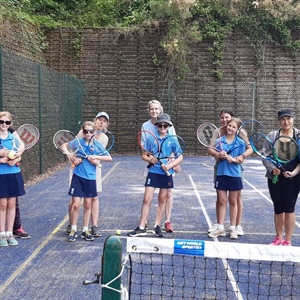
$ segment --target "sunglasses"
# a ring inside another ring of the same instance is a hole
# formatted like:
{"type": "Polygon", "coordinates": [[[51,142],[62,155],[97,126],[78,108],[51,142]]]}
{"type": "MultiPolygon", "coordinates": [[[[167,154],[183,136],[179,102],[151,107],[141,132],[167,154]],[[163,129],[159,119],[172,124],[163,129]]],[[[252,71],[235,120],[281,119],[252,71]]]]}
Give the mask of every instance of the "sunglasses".
{"type": "Polygon", "coordinates": [[[2,124],[11,125],[11,123],[13,122],[9,121],[0,120],[0,124],[2,124]]]}
{"type": "Polygon", "coordinates": [[[85,134],[90,133],[92,134],[96,131],[93,129],[88,129],[90,130],[84,129],[83,130],[84,135],[85,134]]]}
{"type": "Polygon", "coordinates": [[[160,128],[164,128],[162,127],[167,128],[169,127],[169,124],[158,124],[156,125],[160,128]]]}

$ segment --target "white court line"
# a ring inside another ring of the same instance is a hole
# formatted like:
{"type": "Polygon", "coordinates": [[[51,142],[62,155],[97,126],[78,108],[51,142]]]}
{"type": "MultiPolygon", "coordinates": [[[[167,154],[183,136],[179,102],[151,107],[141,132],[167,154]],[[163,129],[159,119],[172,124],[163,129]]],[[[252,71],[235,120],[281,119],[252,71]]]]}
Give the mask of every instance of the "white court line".
{"type": "MultiPolygon", "coordinates": [[[[61,227],[65,225],[69,218],[69,215],[67,214],[62,221],[49,235],[35,250],[18,268],[1,286],[0,289],[0,295],[4,292],[7,287],[13,282],[15,278],[21,274],[24,270],[36,257],[39,253],[48,243],[60,229],[61,227]]],[[[120,163],[121,162],[118,162],[108,171],[102,179],[103,182],[113,171],[120,163]]]]}
{"type": "MultiPolygon", "coordinates": [[[[222,261],[228,277],[232,286],[234,292],[236,296],[236,299],[241,300],[243,300],[243,296],[242,296],[237,282],[234,277],[230,267],[226,260],[227,259],[222,259],[222,261]]],[[[206,220],[209,226],[210,228],[211,226],[211,222],[207,213],[204,205],[200,195],[193,180],[191,175],[189,175],[189,177],[199,203],[206,220]]],[[[219,242],[217,238],[213,238],[215,242],[219,242]]]]}

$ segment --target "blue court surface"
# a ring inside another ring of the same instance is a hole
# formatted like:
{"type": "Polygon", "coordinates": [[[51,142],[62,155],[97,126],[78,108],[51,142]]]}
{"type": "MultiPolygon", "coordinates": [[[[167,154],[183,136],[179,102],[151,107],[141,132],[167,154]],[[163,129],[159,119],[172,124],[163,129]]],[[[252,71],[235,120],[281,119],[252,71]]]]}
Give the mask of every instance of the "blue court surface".
{"type": "MultiPolygon", "coordinates": [[[[25,240],[18,240],[20,245],[0,248],[1,257],[0,264],[0,299],[63,299],[81,300],[86,299],[101,299],[101,286],[96,284],[90,285],[82,285],[83,280],[95,280],[94,274],[101,271],[101,260],[103,244],[107,237],[115,234],[116,229],[121,229],[124,236],[138,225],[144,189],[144,179],[143,174],[145,165],[140,156],[114,156],[112,162],[103,164],[102,170],[103,180],[103,192],[99,194],[100,202],[100,219],[99,226],[102,231],[102,236],[91,242],[79,238],[73,243],[67,242],[66,229],[68,222],[67,208],[70,197],[67,195],[69,166],[67,165],[35,184],[27,187],[26,195],[20,198],[21,213],[23,226],[31,234],[31,239],[25,240]]],[[[174,229],[174,233],[165,233],[164,239],[191,239],[208,241],[214,241],[207,236],[207,230],[210,225],[215,222],[215,207],[216,193],[213,187],[213,170],[214,160],[210,157],[185,157],[182,166],[182,172],[174,177],[175,187],[173,193],[174,202],[172,214],[172,222],[174,229]]],[[[245,235],[236,240],[230,240],[228,236],[218,238],[219,242],[259,244],[269,244],[274,237],[273,206],[269,197],[264,168],[260,160],[256,159],[247,159],[244,164],[245,174],[244,188],[242,193],[244,206],[243,223],[245,235]]],[[[296,206],[296,226],[293,239],[293,246],[300,246],[299,202],[296,206]]],[[[150,216],[148,220],[149,225],[154,223],[157,204],[157,193],[154,198],[150,216]]],[[[78,225],[80,231],[82,226],[82,208],[78,225]]],[[[229,212],[228,210],[225,225],[229,225],[229,212]]],[[[148,234],[149,238],[154,238],[153,234],[148,234]]]]}

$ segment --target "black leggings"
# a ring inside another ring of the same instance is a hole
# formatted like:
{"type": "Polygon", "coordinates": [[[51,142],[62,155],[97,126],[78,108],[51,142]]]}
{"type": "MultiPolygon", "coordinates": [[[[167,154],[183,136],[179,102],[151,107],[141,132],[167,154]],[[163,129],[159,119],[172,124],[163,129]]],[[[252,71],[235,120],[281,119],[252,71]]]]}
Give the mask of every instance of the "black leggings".
{"type": "Polygon", "coordinates": [[[270,195],[274,206],[274,210],[275,214],[288,213],[293,213],[295,209],[295,206],[299,192],[300,182],[300,176],[298,175],[290,179],[286,178],[282,175],[279,175],[277,184],[273,184],[271,179],[268,179],[268,186],[270,195]]]}

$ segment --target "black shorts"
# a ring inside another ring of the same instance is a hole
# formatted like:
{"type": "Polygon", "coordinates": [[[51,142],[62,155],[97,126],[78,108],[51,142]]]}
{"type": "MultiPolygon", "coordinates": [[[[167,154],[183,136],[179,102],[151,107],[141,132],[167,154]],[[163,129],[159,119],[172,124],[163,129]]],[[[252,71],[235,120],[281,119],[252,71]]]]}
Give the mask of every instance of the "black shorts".
{"type": "Polygon", "coordinates": [[[169,176],[161,174],[159,174],[148,172],[148,173],[145,184],[146,188],[147,186],[151,187],[168,189],[174,187],[173,182],[173,176],[169,176]]]}
{"type": "Polygon", "coordinates": [[[69,190],[69,195],[75,197],[81,197],[86,198],[95,197],[97,196],[96,181],[97,180],[91,180],[80,177],[74,174],[73,174],[69,190]]]}
{"type": "Polygon", "coordinates": [[[243,185],[241,177],[234,177],[222,175],[223,176],[217,176],[216,179],[215,186],[214,186],[216,190],[233,191],[238,191],[243,189],[243,185]]]}

